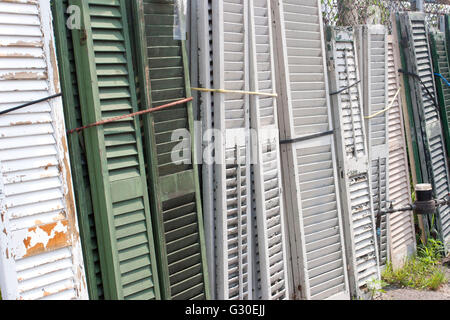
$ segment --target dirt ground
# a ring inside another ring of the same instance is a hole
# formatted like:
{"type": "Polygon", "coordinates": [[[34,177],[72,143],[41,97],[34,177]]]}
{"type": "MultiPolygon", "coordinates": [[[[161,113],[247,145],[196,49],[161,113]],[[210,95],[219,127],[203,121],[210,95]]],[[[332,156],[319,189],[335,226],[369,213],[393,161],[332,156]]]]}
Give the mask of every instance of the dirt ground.
{"type": "Polygon", "coordinates": [[[448,280],[447,284],[443,285],[439,290],[435,291],[422,290],[418,290],[406,288],[401,288],[390,286],[383,289],[387,292],[382,294],[374,300],[450,300],[450,268],[448,263],[446,266],[441,267],[446,271],[446,275],[448,280]]]}

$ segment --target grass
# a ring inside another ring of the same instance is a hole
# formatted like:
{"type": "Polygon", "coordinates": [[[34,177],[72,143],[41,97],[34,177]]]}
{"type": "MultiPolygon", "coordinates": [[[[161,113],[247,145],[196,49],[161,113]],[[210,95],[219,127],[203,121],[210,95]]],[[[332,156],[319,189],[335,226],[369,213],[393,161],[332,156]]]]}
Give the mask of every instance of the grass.
{"type": "Polygon", "coordinates": [[[401,269],[394,270],[391,262],[388,263],[382,275],[383,282],[392,285],[424,290],[438,290],[442,285],[448,281],[444,272],[440,266],[440,261],[444,256],[442,242],[430,239],[427,245],[419,245],[417,254],[406,260],[404,265],[401,269]]]}

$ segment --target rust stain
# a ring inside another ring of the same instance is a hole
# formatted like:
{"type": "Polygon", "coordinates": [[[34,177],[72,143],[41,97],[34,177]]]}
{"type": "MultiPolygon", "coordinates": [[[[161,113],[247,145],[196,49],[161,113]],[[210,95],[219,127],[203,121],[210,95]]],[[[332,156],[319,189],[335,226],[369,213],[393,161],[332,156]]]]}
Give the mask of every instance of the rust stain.
{"type": "Polygon", "coordinates": [[[48,170],[50,166],[53,166],[51,165],[53,164],[49,163],[43,168],[47,171],[48,170]]]}
{"type": "Polygon", "coordinates": [[[6,236],[8,234],[6,228],[4,228],[3,232],[6,236]]]}
{"type": "Polygon", "coordinates": [[[43,293],[43,297],[47,297],[48,296],[52,294],[44,290],[43,293]]]}
{"type": "Polygon", "coordinates": [[[42,73],[26,72],[12,72],[10,73],[4,74],[4,75],[0,77],[1,80],[46,80],[47,78],[47,74],[46,72],[42,73]]]}
{"type": "Polygon", "coordinates": [[[6,253],[5,251],[6,255],[6,258],[9,259],[9,251],[7,247],[6,249],[6,253]]]}
{"type": "Polygon", "coordinates": [[[35,56],[31,54],[26,54],[18,52],[14,53],[6,54],[0,54],[0,58],[35,58],[35,56]]]}
{"type": "MultiPolygon", "coordinates": [[[[24,256],[24,258],[39,254],[43,252],[54,250],[68,246],[70,241],[67,232],[60,232],[54,231],[54,237],[50,238],[46,246],[41,242],[31,247],[31,242],[32,238],[28,237],[23,240],[26,249],[26,253],[24,256]]],[[[50,236],[59,222],[57,223],[53,223],[39,227],[35,227],[28,229],[28,232],[36,232],[38,228],[46,232],[50,236]]],[[[66,227],[68,226],[68,222],[68,220],[60,221],[61,224],[66,227]]]]}
{"type": "Polygon", "coordinates": [[[56,92],[60,92],[60,86],[58,68],[57,62],[56,55],[55,56],[56,51],[53,44],[53,41],[50,40],[49,42],[50,52],[50,61],[52,66],[53,76],[54,87],[56,92]]]}
{"type": "Polygon", "coordinates": [[[35,47],[42,48],[43,46],[43,42],[41,41],[29,41],[31,42],[23,41],[19,41],[12,43],[2,44],[2,47],[35,47]]]}
{"type": "Polygon", "coordinates": [[[43,224],[42,221],[38,220],[37,219],[34,223],[35,225],[39,225],[43,224]]]}
{"type": "Polygon", "coordinates": [[[25,121],[21,122],[18,122],[10,123],[10,126],[18,126],[29,125],[34,124],[30,121],[25,121]]]}

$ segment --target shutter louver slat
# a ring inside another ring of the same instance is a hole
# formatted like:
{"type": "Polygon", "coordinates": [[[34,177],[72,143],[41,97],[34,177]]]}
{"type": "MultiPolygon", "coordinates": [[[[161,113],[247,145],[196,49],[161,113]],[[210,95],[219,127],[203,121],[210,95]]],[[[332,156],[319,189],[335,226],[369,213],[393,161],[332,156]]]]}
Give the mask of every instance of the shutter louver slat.
{"type": "MultiPolygon", "coordinates": [[[[344,244],[337,171],[335,163],[336,153],[333,136],[326,136],[309,140],[281,145],[281,156],[283,175],[284,197],[289,235],[292,277],[291,286],[293,291],[291,298],[318,299],[337,298],[348,299],[349,295],[344,244]]],[[[284,0],[271,2],[274,13],[276,50],[277,70],[278,115],[280,124],[280,139],[288,140],[328,131],[333,129],[324,52],[323,25],[321,17],[321,6],[319,1],[284,0]]]]}
{"type": "MultiPolygon", "coordinates": [[[[93,200],[105,296],[106,299],[158,299],[160,295],[157,275],[153,236],[140,130],[138,119],[130,118],[123,121],[111,123],[84,131],[88,164],[92,187],[97,193],[92,195],[93,200]],[[124,125],[128,127],[128,133],[122,130],[124,125]]],[[[124,0],[88,1],[69,0],[69,4],[77,5],[81,10],[82,30],[72,30],[83,123],[85,125],[110,117],[113,110],[115,115],[124,115],[137,111],[135,90],[125,6],[124,0]],[[106,52],[104,44],[108,47],[106,52]],[[111,80],[115,85],[110,85],[111,80]]]]}
{"type": "MultiPolygon", "coordinates": [[[[349,276],[352,295],[363,298],[368,292],[367,288],[369,281],[380,279],[376,233],[373,211],[370,170],[362,101],[361,87],[359,84],[332,96],[335,126],[340,129],[336,132],[338,151],[338,160],[341,173],[341,202],[343,209],[346,228],[346,245],[349,267],[349,276]]],[[[354,32],[352,28],[329,27],[327,48],[330,65],[330,90],[334,92],[347,87],[359,81],[359,73],[358,58],[354,38],[354,32]]]]}

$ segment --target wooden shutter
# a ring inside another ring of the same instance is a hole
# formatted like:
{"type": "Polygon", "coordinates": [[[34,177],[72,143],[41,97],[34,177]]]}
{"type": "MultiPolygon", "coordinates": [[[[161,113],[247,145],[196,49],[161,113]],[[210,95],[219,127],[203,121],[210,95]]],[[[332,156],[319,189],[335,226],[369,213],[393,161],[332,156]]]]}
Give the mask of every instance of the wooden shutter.
{"type": "Polygon", "coordinates": [[[385,27],[381,25],[370,25],[357,27],[356,34],[360,65],[360,77],[362,84],[364,106],[365,124],[367,132],[367,143],[369,154],[369,160],[372,183],[371,187],[372,191],[373,209],[376,221],[379,262],[380,266],[384,266],[389,258],[388,237],[389,239],[389,215],[380,213],[380,211],[387,208],[387,195],[389,188],[388,180],[389,170],[388,162],[389,158],[388,113],[383,111],[388,105],[388,90],[387,41],[387,35],[385,27]]]}
{"type": "Polygon", "coordinates": [[[336,129],[336,136],[340,174],[341,202],[344,214],[346,245],[349,264],[349,274],[351,291],[354,296],[363,297],[367,292],[366,288],[371,280],[380,278],[374,215],[373,211],[370,168],[365,125],[363,115],[362,92],[360,84],[355,85],[359,80],[359,70],[357,52],[354,41],[354,30],[350,27],[330,27],[327,32],[329,41],[327,45],[330,76],[330,90],[334,93],[350,86],[351,88],[344,90],[340,93],[332,95],[334,118],[336,129]]]}
{"type": "MultiPolygon", "coordinates": [[[[151,194],[157,239],[162,293],[164,299],[209,299],[208,277],[198,171],[196,163],[196,149],[192,103],[187,103],[145,116],[144,126],[146,141],[145,146],[148,160],[151,194]],[[179,142],[177,136],[172,137],[179,129],[188,131],[191,148],[183,157],[187,161],[183,164],[178,164],[172,158],[172,151],[179,142]]],[[[176,1],[141,0],[133,2],[134,19],[140,23],[135,43],[138,47],[139,60],[138,65],[142,96],[141,109],[155,107],[191,96],[185,41],[174,38],[174,15],[180,14],[182,8],[176,5],[176,1]]]]}
{"type": "MultiPolygon", "coordinates": [[[[128,118],[121,121],[91,128],[84,131],[90,179],[92,187],[96,192],[93,196],[93,200],[104,288],[105,299],[152,299],[159,298],[159,289],[147,187],[139,122],[138,118],[128,118]]],[[[83,123],[85,125],[115,116],[129,114],[137,111],[135,89],[125,5],[124,0],[91,0],[87,1],[73,0],[68,2],[79,7],[81,11],[81,30],[74,29],[72,33],[83,123]]]]}
{"type": "MultiPolygon", "coordinates": [[[[388,36],[388,89],[389,103],[394,102],[389,112],[388,130],[389,134],[389,187],[388,198],[396,208],[403,207],[412,203],[409,166],[408,162],[407,145],[405,134],[404,122],[402,105],[403,101],[398,94],[396,99],[396,94],[399,88],[399,77],[398,70],[399,58],[398,48],[394,42],[392,36],[388,36]]],[[[413,255],[416,250],[416,243],[413,212],[398,212],[389,215],[389,237],[390,259],[395,269],[402,267],[407,257],[413,255]]]]}
{"type": "MultiPolygon", "coordinates": [[[[250,100],[250,110],[251,128],[255,131],[256,139],[252,141],[253,171],[254,194],[252,193],[255,205],[257,232],[260,291],[258,294],[263,300],[280,299],[288,299],[289,297],[284,216],[281,189],[282,189],[278,122],[276,98],[268,96],[252,96],[250,100]]],[[[250,75],[250,90],[273,94],[276,90],[271,21],[272,19],[270,0],[249,0],[250,20],[250,75]]]]}
{"type": "Polygon", "coordinates": [[[278,109],[281,139],[286,141],[281,146],[281,156],[287,221],[289,228],[290,253],[292,258],[293,294],[292,298],[316,299],[337,298],[349,298],[341,211],[336,162],[336,150],[332,134],[333,126],[332,122],[326,68],[322,18],[320,2],[316,0],[286,0],[282,1],[271,1],[272,5],[276,44],[278,109]],[[324,136],[298,141],[296,139],[324,133],[324,136]]]}
{"type": "MultiPolygon", "coordinates": [[[[0,116],[0,230],[0,286],[3,299],[84,299],[88,298],[72,185],[61,99],[55,98],[0,116]]],[[[0,47],[2,54],[0,61],[0,111],[28,102],[59,93],[60,89],[53,35],[52,17],[48,0],[34,1],[0,1],[0,13],[2,17],[0,28],[0,47]]]]}
{"type": "MultiPolygon", "coordinates": [[[[444,32],[432,31],[430,34],[430,47],[433,60],[434,72],[441,74],[446,79],[450,79],[449,62],[447,49],[446,36],[444,32]]],[[[444,131],[444,137],[446,144],[446,148],[447,154],[450,154],[450,86],[442,79],[437,77],[435,83],[436,84],[437,96],[441,110],[442,127],[444,131]]]]}
{"type": "MultiPolygon", "coordinates": [[[[432,63],[432,59],[429,47],[427,27],[425,21],[425,15],[421,13],[406,13],[400,15],[402,37],[407,40],[409,45],[404,48],[407,59],[407,63],[408,71],[418,75],[433,97],[430,97],[426,90],[415,77],[409,77],[414,117],[418,141],[420,161],[422,172],[423,182],[432,184],[435,197],[439,199],[446,197],[450,190],[448,175],[448,167],[445,152],[445,142],[443,138],[440,116],[434,105],[433,100],[437,98],[434,82],[434,73],[432,63]]],[[[430,232],[433,233],[437,232],[436,236],[446,243],[447,251],[450,233],[449,226],[450,207],[446,205],[438,208],[436,218],[429,217],[430,232]],[[436,226],[432,225],[433,219],[436,223],[436,226]]]]}
{"type": "MultiPolygon", "coordinates": [[[[71,162],[72,173],[79,225],[87,280],[90,299],[104,299],[101,269],[99,256],[95,221],[91,193],[92,192],[88,172],[85,146],[83,134],[70,134],[68,137],[68,146],[71,162]]],[[[76,74],[71,31],[67,27],[66,23],[69,19],[68,8],[68,0],[52,2],[53,19],[55,26],[55,33],[57,53],[63,97],[63,103],[66,126],[69,130],[83,126],[82,125],[77,78],[76,74]]]]}

